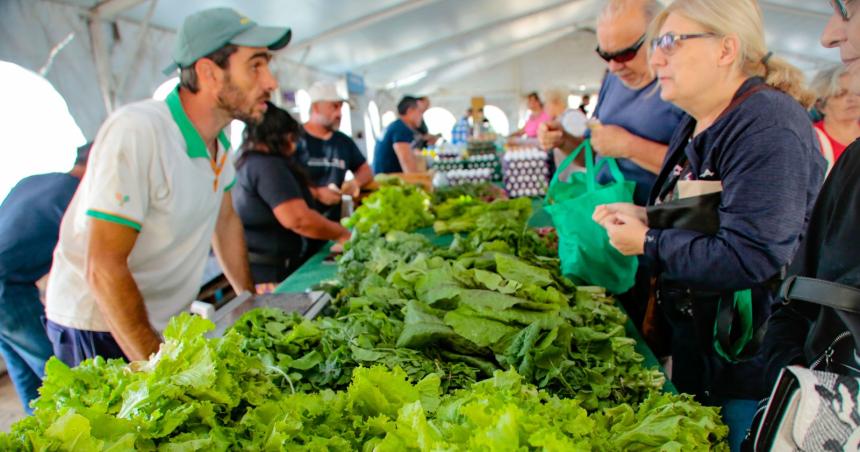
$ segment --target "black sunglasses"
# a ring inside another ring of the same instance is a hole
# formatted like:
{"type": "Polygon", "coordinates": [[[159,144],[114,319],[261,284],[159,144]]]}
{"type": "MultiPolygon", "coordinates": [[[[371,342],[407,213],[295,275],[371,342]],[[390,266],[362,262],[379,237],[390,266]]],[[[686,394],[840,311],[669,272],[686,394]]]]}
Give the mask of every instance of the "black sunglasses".
{"type": "Polygon", "coordinates": [[[619,63],[624,63],[633,60],[644,43],[646,36],[643,34],[635,44],[625,49],[610,53],[605,52],[598,46],[595,50],[600,57],[607,62],[613,61],[613,60],[619,63]]]}

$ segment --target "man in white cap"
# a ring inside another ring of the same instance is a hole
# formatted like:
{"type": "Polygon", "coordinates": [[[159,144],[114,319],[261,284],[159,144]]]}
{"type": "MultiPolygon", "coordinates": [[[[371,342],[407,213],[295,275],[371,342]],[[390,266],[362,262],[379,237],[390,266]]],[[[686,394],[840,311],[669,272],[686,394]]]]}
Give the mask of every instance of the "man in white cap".
{"type": "Polygon", "coordinates": [[[339,131],[343,104],[349,99],[339,94],[334,83],[326,82],[316,82],[310,87],[311,109],[309,121],[304,125],[305,134],[299,142],[297,148],[297,155],[308,170],[311,182],[318,188],[314,191],[318,200],[323,204],[318,210],[333,221],[340,221],[340,211],[341,193],[357,197],[361,188],[373,180],[373,174],[363,155],[351,137],[339,131]],[[347,171],[352,171],[354,178],[348,181],[345,180],[347,171]]]}
{"type": "Polygon", "coordinates": [[[63,219],[46,296],[47,332],[56,356],[71,367],[92,356],[144,360],[159,349],[161,332],[171,317],[185,311],[198,292],[209,247],[214,248],[225,274],[236,291],[253,290],[242,223],[233,210],[230,192],[236,173],[229,155],[230,144],[222,130],[233,120],[260,121],[266,109],[266,103],[277,84],[268,66],[273,51],[285,47],[291,36],[289,28],[262,27],[229,8],[207,9],[187,17],[178,33],[169,72],[180,69],[180,85],[163,101],[149,100],[125,106],[110,116],[100,129],[91,152],[89,168],[63,219]]]}

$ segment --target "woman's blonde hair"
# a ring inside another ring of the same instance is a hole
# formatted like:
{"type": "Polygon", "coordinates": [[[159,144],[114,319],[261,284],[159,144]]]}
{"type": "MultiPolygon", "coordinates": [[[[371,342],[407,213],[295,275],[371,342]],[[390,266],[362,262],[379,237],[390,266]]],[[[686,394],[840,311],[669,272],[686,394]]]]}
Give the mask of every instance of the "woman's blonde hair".
{"type": "Polygon", "coordinates": [[[761,10],[756,0],[676,0],[655,17],[649,28],[647,43],[659,34],[660,29],[670,14],[675,13],[701,25],[708,31],[721,36],[735,35],[739,42],[739,57],[736,64],[743,74],[749,77],[757,76],[764,78],[768,85],[793,97],[807,109],[815,102],[816,96],[805,86],[804,77],[801,71],[784,60],[774,56],[768,51],[765,41],[761,10]]]}

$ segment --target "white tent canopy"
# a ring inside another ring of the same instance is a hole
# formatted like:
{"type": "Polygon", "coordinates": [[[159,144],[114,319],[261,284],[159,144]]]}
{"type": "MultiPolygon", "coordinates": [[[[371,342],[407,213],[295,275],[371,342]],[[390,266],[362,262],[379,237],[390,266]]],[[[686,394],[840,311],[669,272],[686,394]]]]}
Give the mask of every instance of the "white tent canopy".
{"type": "MultiPolygon", "coordinates": [[[[381,114],[394,108],[394,101],[406,92],[430,96],[434,103],[459,116],[471,96],[482,95],[505,112],[513,124],[519,119],[522,93],[553,87],[567,88],[574,92],[595,92],[599,85],[605,67],[593,52],[596,44],[593,28],[602,0],[365,0],[259,0],[252,2],[233,0],[102,0],[5,0],[0,3],[0,58],[44,75],[67,101],[71,113],[87,137],[92,137],[110,109],[129,102],[150,97],[155,89],[168,78],[160,72],[168,63],[176,29],[187,15],[204,8],[230,6],[262,24],[291,26],[294,41],[274,59],[273,68],[285,94],[307,87],[317,79],[342,80],[347,71],[362,76],[368,88],[352,113],[353,135],[360,131],[369,100],[375,100],[381,114]]],[[[801,0],[762,0],[769,46],[775,54],[784,57],[811,75],[818,69],[839,61],[837,51],[823,49],[817,41],[831,11],[826,3],[801,0]]]]}

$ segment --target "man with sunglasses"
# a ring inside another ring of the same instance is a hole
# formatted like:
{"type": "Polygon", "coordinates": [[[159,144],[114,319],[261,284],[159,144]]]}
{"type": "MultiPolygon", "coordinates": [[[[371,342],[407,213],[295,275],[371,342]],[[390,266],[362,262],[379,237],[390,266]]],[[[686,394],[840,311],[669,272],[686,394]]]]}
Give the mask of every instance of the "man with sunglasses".
{"type": "MultiPolygon", "coordinates": [[[[661,166],[672,134],[684,113],[678,108],[660,99],[656,80],[648,65],[645,38],[647,26],[662,8],[656,0],[610,0],[602,12],[597,22],[597,53],[607,64],[608,73],[603,82],[593,117],[598,121],[585,136],[591,138],[592,146],[600,155],[619,158],[619,165],[626,179],[637,183],[633,201],[638,205],[645,205],[652,185],[661,166]]],[[[578,141],[564,132],[558,123],[550,123],[543,127],[539,137],[544,148],[558,147],[567,154],[578,141]]],[[[602,183],[613,181],[611,175],[606,171],[599,176],[602,183]]]]}

